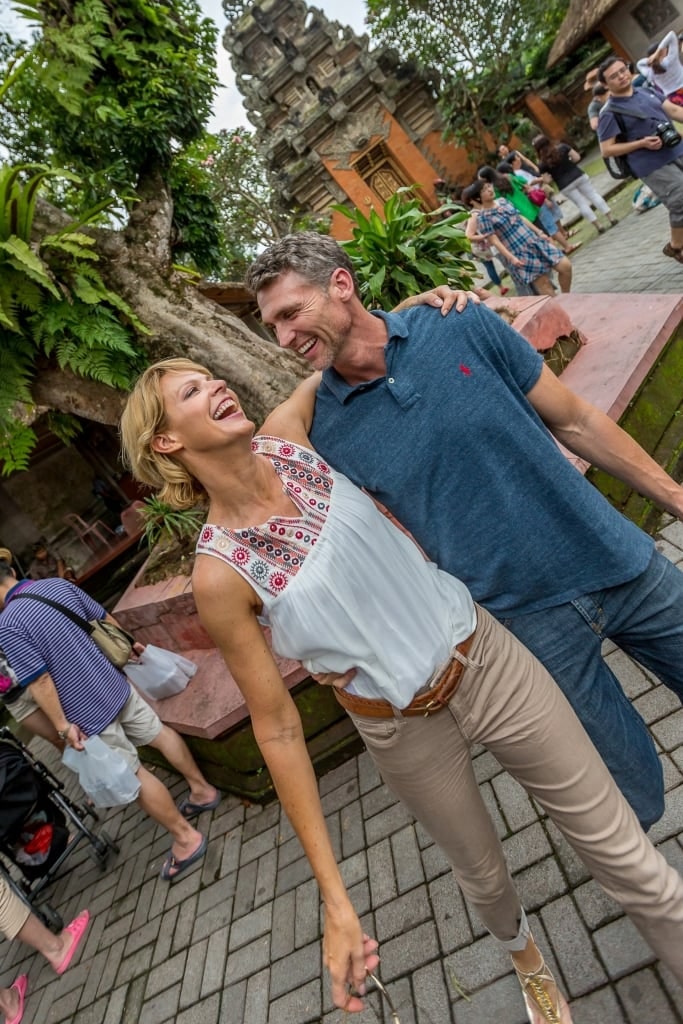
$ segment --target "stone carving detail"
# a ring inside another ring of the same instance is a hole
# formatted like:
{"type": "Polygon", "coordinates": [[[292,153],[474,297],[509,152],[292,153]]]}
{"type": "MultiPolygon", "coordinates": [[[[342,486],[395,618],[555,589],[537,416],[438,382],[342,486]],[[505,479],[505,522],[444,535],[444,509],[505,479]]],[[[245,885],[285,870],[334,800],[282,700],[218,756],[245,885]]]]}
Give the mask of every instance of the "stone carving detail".
{"type": "Polygon", "coordinates": [[[337,126],[334,132],[318,145],[318,152],[324,157],[334,159],[340,169],[351,169],[351,157],[367,147],[371,141],[379,139],[386,141],[389,136],[390,126],[384,106],[378,101],[373,103],[360,113],[355,112],[353,118],[337,126]]]}
{"type": "Polygon", "coordinates": [[[319,210],[325,188],[335,199],[344,194],[345,174],[355,173],[384,201],[401,185],[403,160],[394,160],[388,140],[397,121],[406,136],[420,146],[413,124],[418,110],[421,127],[430,120],[424,109],[434,104],[426,87],[413,68],[407,76],[395,52],[385,49],[370,50],[367,36],[357,36],[350,27],[328,20],[322,11],[299,0],[257,0],[256,4],[224,1],[224,9],[230,20],[223,42],[230,53],[239,89],[244,97],[248,120],[256,127],[268,163],[282,176],[283,191],[302,206],[319,210]],[[332,171],[332,178],[319,166],[322,159],[332,171]],[[313,156],[318,166],[303,165],[313,156]],[[380,150],[386,158],[376,158],[380,150]]]}
{"type": "Polygon", "coordinates": [[[631,10],[631,15],[648,38],[653,38],[660,35],[678,17],[678,12],[671,0],[644,0],[631,10]]]}

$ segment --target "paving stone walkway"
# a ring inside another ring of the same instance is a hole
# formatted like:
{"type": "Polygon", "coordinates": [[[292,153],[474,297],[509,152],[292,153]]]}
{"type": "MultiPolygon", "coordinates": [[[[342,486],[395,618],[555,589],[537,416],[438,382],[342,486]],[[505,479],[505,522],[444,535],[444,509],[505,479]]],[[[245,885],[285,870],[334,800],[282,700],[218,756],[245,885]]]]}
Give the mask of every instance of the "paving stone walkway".
{"type": "MultiPolygon", "coordinates": [[[[572,291],[587,293],[615,293],[632,292],[679,293],[683,291],[683,265],[661,253],[670,236],[667,210],[661,205],[643,213],[631,212],[616,226],[585,244],[571,257],[574,270],[572,285],[572,291]]],[[[592,179],[598,191],[607,195],[618,183],[605,172],[592,179]]],[[[571,218],[570,203],[562,205],[567,212],[565,219],[571,218]]],[[[636,183],[631,183],[626,187],[631,195],[635,192],[636,183]]]]}
{"type": "MultiPolygon", "coordinates": [[[[58,980],[38,957],[14,943],[0,947],[0,983],[9,984],[19,971],[29,971],[30,988],[24,1024],[342,1024],[343,1014],[333,1009],[321,967],[319,900],[308,866],[277,802],[260,809],[227,795],[218,809],[201,817],[200,826],[211,839],[205,860],[172,886],[157,877],[168,848],[167,838],[134,807],[108,813],[105,826],[122,848],[104,874],[79,850],[72,869],[49,893],[65,921],[87,905],[95,916],[79,963],[58,980]]],[[[525,1016],[519,989],[506,958],[465,907],[441,854],[385,789],[365,753],[320,779],[320,792],[342,871],[366,929],[381,941],[381,975],[398,1008],[402,1024],[524,1024],[525,1016]]],[[[475,750],[474,768],[538,938],[570,998],[575,1024],[683,1024],[683,992],[652,956],[629,921],[593,882],[554,828],[486,751],[475,750]]],[[[660,254],[667,235],[666,212],[659,208],[639,216],[631,213],[619,226],[582,248],[573,259],[577,292],[682,291],[683,267],[660,254]]],[[[666,688],[613,648],[607,658],[651,728],[660,749],[667,787],[667,812],[650,834],[669,861],[683,870],[683,710],[666,688]]],[[[669,523],[657,544],[675,563],[683,563],[683,523],[669,523]]],[[[355,1017],[359,1024],[391,1021],[373,993],[368,1010],[355,1017]]],[[[183,785],[161,772],[179,798],[183,785]]],[[[51,761],[51,750],[37,742],[36,750],[51,761]]]]}

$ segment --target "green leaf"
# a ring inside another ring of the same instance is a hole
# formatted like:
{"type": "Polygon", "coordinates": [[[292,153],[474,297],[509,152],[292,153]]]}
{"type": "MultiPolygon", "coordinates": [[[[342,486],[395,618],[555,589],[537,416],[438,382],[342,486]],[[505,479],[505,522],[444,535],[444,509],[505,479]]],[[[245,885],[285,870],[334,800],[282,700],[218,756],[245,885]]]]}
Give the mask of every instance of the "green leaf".
{"type": "Polygon", "coordinates": [[[385,220],[378,230],[378,215],[373,211],[367,219],[357,210],[354,220],[353,238],[343,244],[352,261],[364,298],[370,302],[398,303],[402,298],[430,289],[438,284],[453,283],[457,287],[470,287],[473,277],[474,265],[461,254],[470,252],[463,226],[468,216],[458,214],[436,223],[432,212],[423,209],[414,189],[402,188],[383,205],[385,220]]]}
{"type": "Polygon", "coordinates": [[[367,280],[367,288],[370,294],[374,297],[379,296],[386,277],[386,267],[382,266],[378,271],[370,276],[367,280]]]}
{"type": "Polygon", "coordinates": [[[30,455],[37,441],[35,433],[30,427],[17,420],[0,423],[0,466],[2,474],[7,476],[14,472],[28,469],[30,461],[30,455]]]}
{"type": "Polygon", "coordinates": [[[10,236],[6,241],[0,241],[0,269],[3,262],[9,263],[15,269],[25,274],[43,287],[56,297],[60,296],[59,292],[53,282],[45,265],[23,240],[15,236],[10,236]],[[4,261],[1,254],[4,254],[4,261]]]}

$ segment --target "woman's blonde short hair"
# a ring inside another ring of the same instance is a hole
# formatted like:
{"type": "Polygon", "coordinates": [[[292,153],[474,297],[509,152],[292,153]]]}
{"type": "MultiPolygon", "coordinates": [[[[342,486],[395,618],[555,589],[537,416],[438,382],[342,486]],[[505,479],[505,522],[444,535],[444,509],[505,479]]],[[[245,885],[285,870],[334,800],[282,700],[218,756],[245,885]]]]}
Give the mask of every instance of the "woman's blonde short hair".
{"type": "Polygon", "coordinates": [[[171,358],[154,363],[143,372],[130,395],[120,421],[120,431],[123,459],[136,480],[154,489],[160,499],[176,509],[187,509],[197,504],[206,495],[202,485],[194,478],[174,455],[160,453],[153,448],[153,439],[165,428],[166,416],[161,389],[161,379],[169,373],[194,373],[209,377],[213,376],[210,370],[200,364],[184,358],[171,358]]]}

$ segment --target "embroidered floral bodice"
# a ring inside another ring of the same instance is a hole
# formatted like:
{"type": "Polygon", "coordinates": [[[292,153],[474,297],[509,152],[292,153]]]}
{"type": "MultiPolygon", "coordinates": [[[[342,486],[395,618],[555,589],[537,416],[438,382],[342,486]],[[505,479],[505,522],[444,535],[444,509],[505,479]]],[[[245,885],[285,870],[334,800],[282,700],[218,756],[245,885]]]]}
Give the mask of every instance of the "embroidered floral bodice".
{"type": "Polygon", "coordinates": [[[284,440],[260,434],[252,442],[252,450],[269,458],[283,485],[283,489],[299,510],[300,516],[271,518],[264,524],[235,529],[205,524],[197,545],[197,551],[217,555],[233,565],[257,585],[273,595],[280,594],[294,576],[317,541],[329,511],[333,480],[328,466],[314,453],[284,440]]]}

